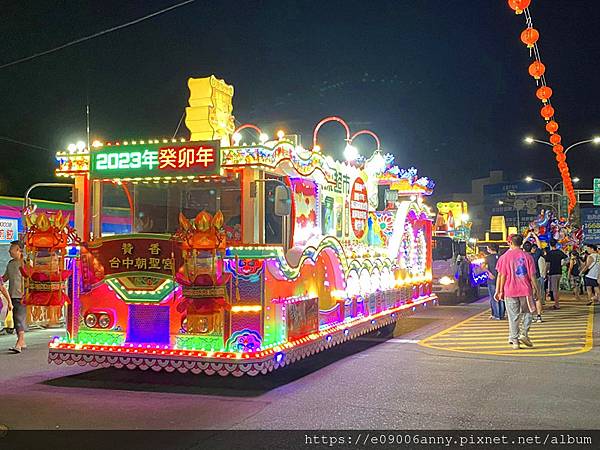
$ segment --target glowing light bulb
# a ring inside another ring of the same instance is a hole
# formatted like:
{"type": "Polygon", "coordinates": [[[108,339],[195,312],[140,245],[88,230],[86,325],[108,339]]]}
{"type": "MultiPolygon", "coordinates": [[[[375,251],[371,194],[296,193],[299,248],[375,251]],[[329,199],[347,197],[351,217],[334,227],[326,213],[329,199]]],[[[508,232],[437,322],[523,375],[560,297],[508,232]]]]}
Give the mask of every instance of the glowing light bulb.
{"type": "Polygon", "coordinates": [[[76,145],[77,149],[80,150],[80,151],[85,149],[86,147],[86,146],[85,142],[81,141],[78,141],[76,145]]]}
{"type": "Polygon", "coordinates": [[[355,147],[350,144],[347,144],[344,150],[344,156],[347,161],[354,161],[359,155],[358,151],[355,147]]]}
{"type": "Polygon", "coordinates": [[[264,144],[269,138],[267,134],[265,133],[260,133],[259,138],[260,143],[264,144]]]}
{"type": "Polygon", "coordinates": [[[71,153],[76,153],[74,152],[78,149],[77,148],[76,144],[72,143],[70,144],[69,144],[67,148],[70,154],[71,153]]]}
{"type": "Polygon", "coordinates": [[[283,130],[279,130],[277,133],[277,138],[281,140],[285,136],[285,132],[283,130]]]}
{"type": "Polygon", "coordinates": [[[242,137],[240,133],[238,132],[237,132],[233,134],[233,138],[234,144],[235,145],[237,146],[241,140],[242,137]]]}

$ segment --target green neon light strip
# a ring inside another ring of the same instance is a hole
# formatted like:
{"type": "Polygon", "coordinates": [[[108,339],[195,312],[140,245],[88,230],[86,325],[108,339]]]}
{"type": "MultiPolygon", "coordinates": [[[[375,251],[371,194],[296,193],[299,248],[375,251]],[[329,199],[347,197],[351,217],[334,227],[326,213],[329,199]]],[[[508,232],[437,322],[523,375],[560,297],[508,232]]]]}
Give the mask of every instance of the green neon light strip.
{"type": "Polygon", "coordinates": [[[96,241],[98,246],[103,242],[118,240],[144,239],[160,240],[163,241],[171,241],[171,234],[147,233],[135,233],[133,234],[122,234],[107,236],[103,236],[100,240],[96,241]]]}
{"type": "MultiPolygon", "coordinates": [[[[147,291],[133,292],[125,288],[118,279],[112,278],[105,281],[124,301],[133,302],[147,302],[158,303],[165,299],[173,290],[176,284],[172,280],[168,279],[161,283],[157,289],[153,291],[147,291]]],[[[126,275],[130,276],[130,272],[126,275]]]]}
{"type": "Polygon", "coordinates": [[[176,335],[176,349],[194,350],[215,351],[224,351],[224,341],[223,336],[219,335],[176,335]]]}
{"type": "Polygon", "coordinates": [[[82,329],[78,332],[76,340],[75,338],[73,343],[86,344],[113,345],[117,346],[122,345],[125,341],[125,333],[106,330],[94,330],[82,329]]]}

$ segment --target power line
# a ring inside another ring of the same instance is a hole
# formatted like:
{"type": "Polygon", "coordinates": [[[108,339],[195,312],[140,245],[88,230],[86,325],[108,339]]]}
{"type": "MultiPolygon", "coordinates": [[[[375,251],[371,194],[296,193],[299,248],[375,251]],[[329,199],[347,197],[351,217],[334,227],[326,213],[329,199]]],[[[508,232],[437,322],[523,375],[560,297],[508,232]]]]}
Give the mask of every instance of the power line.
{"type": "Polygon", "coordinates": [[[33,148],[44,150],[46,151],[50,151],[49,149],[44,147],[13,139],[8,137],[2,136],[0,136],[0,140],[1,140],[21,145],[33,148]]]}
{"type": "Polygon", "coordinates": [[[196,0],[187,0],[182,2],[145,16],[118,26],[113,27],[69,42],[54,48],[25,57],[2,65],[0,65],[0,70],[9,67],[55,52],[76,44],[101,36],[109,33],[141,22],[187,4],[194,2],[196,0]]]}

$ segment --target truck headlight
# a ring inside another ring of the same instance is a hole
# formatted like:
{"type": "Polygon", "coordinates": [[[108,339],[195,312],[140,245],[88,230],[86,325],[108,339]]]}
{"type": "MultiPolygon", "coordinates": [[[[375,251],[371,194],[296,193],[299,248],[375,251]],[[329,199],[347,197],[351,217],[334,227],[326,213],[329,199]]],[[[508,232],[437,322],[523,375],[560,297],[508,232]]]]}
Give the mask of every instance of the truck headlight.
{"type": "Polygon", "coordinates": [[[447,286],[455,283],[454,279],[451,278],[447,276],[444,276],[440,278],[439,283],[442,285],[447,286]]]}

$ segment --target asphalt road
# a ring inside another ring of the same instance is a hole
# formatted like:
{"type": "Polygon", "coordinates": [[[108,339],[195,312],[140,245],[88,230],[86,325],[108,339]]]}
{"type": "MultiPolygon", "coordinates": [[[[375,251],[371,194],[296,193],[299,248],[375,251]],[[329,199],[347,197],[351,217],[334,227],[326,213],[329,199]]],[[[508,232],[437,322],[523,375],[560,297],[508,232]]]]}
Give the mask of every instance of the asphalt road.
{"type": "MultiPolygon", "coordinates": [[[[98,369],[48,365],[46,361],[46,343],[57,331],[39,331],[27,334],[29,348],[20,355],[13,355],[4,350],[13,344],[13,336],[0,336],[0,423],[12,429],[381,429],[600,429],[598,374],[600,366],[599,347],[578,355],[533,358],[498,355],[464,354],[420,346],[417,341],[442,330],[482,310],[485,304],[433,308],[399,324],[392,340],[362,338],[312,357],[266,376],[241,378],[131,371],[126,369],[98,369]]],[[[595,340],[599,329],[595,324],[595,340]]]]}

